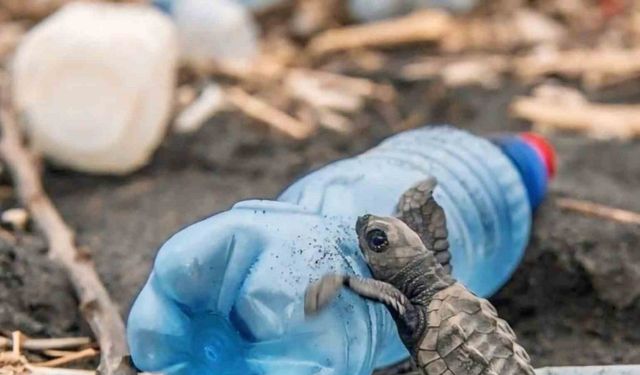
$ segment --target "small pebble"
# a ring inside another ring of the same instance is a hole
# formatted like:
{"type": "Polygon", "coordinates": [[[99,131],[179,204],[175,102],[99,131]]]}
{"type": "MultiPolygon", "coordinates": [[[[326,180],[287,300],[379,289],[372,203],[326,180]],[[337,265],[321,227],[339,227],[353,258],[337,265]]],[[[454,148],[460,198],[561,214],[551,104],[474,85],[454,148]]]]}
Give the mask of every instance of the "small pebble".
{"type": "Polygon", "coordinates": [[[12,208],[4,211],[0,217],[2,223],[9,226],[15,230],[25,230],[27,226],[30,217],[28,212],[23,208],[12,208]]]}

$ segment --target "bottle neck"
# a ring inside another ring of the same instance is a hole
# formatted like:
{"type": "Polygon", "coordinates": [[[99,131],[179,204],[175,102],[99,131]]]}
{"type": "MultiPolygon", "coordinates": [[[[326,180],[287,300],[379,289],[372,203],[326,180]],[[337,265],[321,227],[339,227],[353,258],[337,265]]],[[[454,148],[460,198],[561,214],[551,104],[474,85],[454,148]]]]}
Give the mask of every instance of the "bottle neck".
{"type": "Polygon", "coordinates": [[[552,146],[543,138],[532,133],[524,133],[516,135],[503,135],[490,137],[490,140],[507,156],[519,173],[526,188],[531,208],[536,209],[542,202],[548,190],[548,185],[555,173],[555,153],[552,146]]]}

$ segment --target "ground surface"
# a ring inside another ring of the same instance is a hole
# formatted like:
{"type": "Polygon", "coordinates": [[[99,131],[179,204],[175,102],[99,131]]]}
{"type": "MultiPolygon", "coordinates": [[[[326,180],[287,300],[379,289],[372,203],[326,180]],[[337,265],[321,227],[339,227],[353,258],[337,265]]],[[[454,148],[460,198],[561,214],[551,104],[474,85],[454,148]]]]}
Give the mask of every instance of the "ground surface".
{"type": "MultiPolygon", "coordinates": [[[[373,145],[393,131],[385,122],[380,111],[373,106],[356,121],[360,128],[356,136],[345,137],[325,132],[302,144],[287,141],[238,116],[218,117],[195,134],[187,136],[171,136],[158,152],[150,166],[131,176],[122,178],[90,177],[50,168],[46,175],[45,185],[67,220],[78,232],[79,242],[92,252],[100,273],[124,315],[148,275],[157,248],[170,235],[185,225],[229,207],[238,200],[257,197],[271,198],[304,172],[333,160],[355,154],[373,145]]],[[[551,188],[550,200],[536,213],[534,233],[525,260],[510,282],[493,300],[503,317],[510,322],[530,353],[536,366],[574,364],[640,363],[640,331],[637,326],[640,309],[640,228],[606,221],[560,210],[552,200],[559,196],[571,196],[640,211],[640,142],[602,142],[575,136],[553,136],[560,158],[560,174],[551,188]]],[[[35,336],[88,333],[78,314],[72,292],[62,273],[52,268],[46,260],[44,242],[36,236],[21,236],[19,245],[0,244],[0,331],[19,329],[35,336]]],[[[479,133],[527,128],[507,118],[506,111],[510,98],[525,89],[510,86],[496,91],[461,89],[448,93],[432,85],[402,86],[401,114],[417,107],[428,123],[448,122],[479,133]]],[[[621,95],[613,100],[624,101],[631,98],[621,95]]]]}

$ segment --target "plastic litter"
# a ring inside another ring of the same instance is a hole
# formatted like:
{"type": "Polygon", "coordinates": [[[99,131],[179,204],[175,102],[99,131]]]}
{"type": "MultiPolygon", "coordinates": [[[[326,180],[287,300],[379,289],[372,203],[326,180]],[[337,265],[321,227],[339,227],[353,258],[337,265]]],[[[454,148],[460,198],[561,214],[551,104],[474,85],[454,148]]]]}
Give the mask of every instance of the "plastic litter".
{"type": "Polygon", "coordinates": [[[235,0],[242,4],[255,11],[262,11],[267,10],[272,8],[292,1],[290,0],[235,0]]]}
{"type": "Polygon", "coordinates": [[[157,0],[153,3],[168,13],[175,22],[178,32],[182,59],[187,63],[199,68],[206,69],[216,64],[224,64],[242,68],[249,67],[258,55],[258,41],[259,29],[250,11],[237,1],[227,0],[181,0],[177,1],[157,0]]]}
{"type": "Polygon", "coordinates": [[[434,8],[442,9],[457,13],[462,13],[470,11],[478,2],[478,0],[349,0],[348,5],[349,14],[356,20],[362,22],[369,22],[397,16],[421,9],[434,8]]]}
{"type": "Polygon", "coordinates": [[[141,369],[172,374],[220,374],[307,375],[323,373],[341,375],[370,375],[373,369],[394,363],[408,356],[389,312],[382,306],[346,293],[315,319],[305,320],[303,310],[304,291],[309,284],[328,272],[370,275],[359,250],[354,228],[357,216],[365,213],[392,215],[399,198],[408,188],[432,175],[440,182],[433,195],[447,212],[454,274],[475,293],[487,296],[504,284],[519,263],[529,236],[532,209],[538,204],[550,175],[547,168],[553,155],[541,152],[536,145],[518,136],[496,138],[501,146],[451,127],[433,127],[404,132],[390,138],[377,147],[357,157],[333,163],[297,181],[275,201],[248,201],[239,203],[229,210],[192,225],[173,236],[160,249],[150,278],[135,302],[129,316],[128,337],[134,363],[141,369]]]}
{"type": "Polygon", "coordinates": [[[164,136],[172,107],[178,51],[175,30],[169,19],[153,8],[137,5],[94,3],[74,3],[66,6],[30,31],[17,50],[13,66],[13,88],[16,105],[26,118],[26,129],[34,147],[56,163],[84,172],[121,174],[130,172],[146,164],[164,136]]]}

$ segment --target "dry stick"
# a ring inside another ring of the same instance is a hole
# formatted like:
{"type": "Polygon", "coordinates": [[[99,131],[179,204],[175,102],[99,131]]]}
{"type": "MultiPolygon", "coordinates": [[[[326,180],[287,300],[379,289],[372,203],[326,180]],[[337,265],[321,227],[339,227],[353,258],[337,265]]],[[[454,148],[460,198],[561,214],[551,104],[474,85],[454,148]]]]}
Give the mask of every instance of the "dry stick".
{"type": "Polygon", "coordinates": [[[400,70],[399,77],[404,80],[411,81],[439,78],[449,87],[463,86],[476,84],[487,87],[497,87],[503,75],[511,70],[511,64],[509,56],[505,55],[492,54],[488,55],[482,54],[473,54],[454,58],[448,57],[432,57],[404,65],[400,70]]]}
{"type": "Polygon", "coordinates": [[[9,91],[6,88],[0,91],[0,117],[2,136],[0,143],[0,156],[11,172],[20,200],[31,213],[34,220],[44,233],[49,243],[49,257],[66,271],[79,298],[81,311],[97,338],[101,349],[101,357],[99,372],[106,375],[116,375],[135,374],[126,357],[128,353],[124,324],[115,305],[101,281],[90,258],[78,250],[74,242],[74,236],[44,191],[34,158],[23,145],[9,91]]]}
{"type": "Polygon", "coordinates": [[[313,54],[320,55],[336,51],[373,46],[380,47],[407,43],[439,41],[449,32],[453,24],[452,17],[441,11],[422,11],[400,18],[331,30],[324,32],[312,39],[309,45],[309,49],[313,54]]]}
{"type": "Polygon", "coordinates": [[[541,51],[515,59],[515,71],[521,78],[530,79],[550,74],[556,74],[568,77],[579,78],[586,76],[596,76],[601,79],[608,77],[631,77],[640,74],[640,49],[620,49],[603,48],[599,49],[580,49],[561,51],[541,51]]]}
{"type": "Polygon", "coordinates": [[[62,357],[76,353],[76,351],[63,350],[51,349],[47,349],[42,352],[43,354],[47,356],[56,358],[58,357],[62,357]]]}
{"type": "Polygon", "coordinates": [[[34,364],[34,366],[49,367],[57,367],[61,365],[69,363],[80,359],[92,357],[98,354],[99,352],[93,348],[89,348],[78,352],[74,352],[51,360],[34,364]]]}
{"type": "MultiPolygon", "coordinates": [[[[92,340],[88,337],[70,337],[68,338],[35,339],[29,338],[23,338],[21,342],[21,346],[23,349],[36,351],[54,349],[66,349],[78,347],[84,345],[90,344],[92,340]]],[[[12,345],[12,340],[0,337],[0,349],[12,345]]]]}
{"type": "Polygon", "coordinates": [[[27,364],[26,366],[29,371],[29,375],[96,375],[96,371],[88,370],[67,369],[61,368],[40,367],[27,364]]]}
{"type": "Polygon", "coordinates": [[[607,219],[624,223],[631,224],[640,225],[640,213],[625,210],[611,207],[587,201],[569,198],[560,198],[556,200],[556,204],[561,208],[607,219]]]}
{"type": "Polygon", "coordinates": [[[250,95],[240,88],[233,87],[226,89],[225,98],[231,104],[249,116],[265,123],[277,130],[295,139],[301,140],[309,137],[315,128],[294,118],[263,101],[250,95]]]}
{"type": "Polygon", "coordinates": [[[190,133],[196,131],[209,119],[224,108],[225,104],[224,91],[216,84],[210,83],[204,88],[199,96],[188,105],[184,107],[176,117],[174,128],[178,133],[190,133]]]}
{"type": "Polygon", "coordinates": [[[511,107],[511,111],[514,116],[530,121],[534,123],[563,130],[576,130],[583,131],[596,136],[607,138],[617,138],[626,139],[640,135],[640,106],[636,105],[606,104],[596,104],[587,102],[566,104],[560,101],[547,98],[527,97],[516,98],[511,107]]]}
{"type": "Polygon", "coordinates": [[[18,331],[14,331],[12,334],[12,353],[16,356],[20,356],[21,350],[22,334],[18,331]]]}

